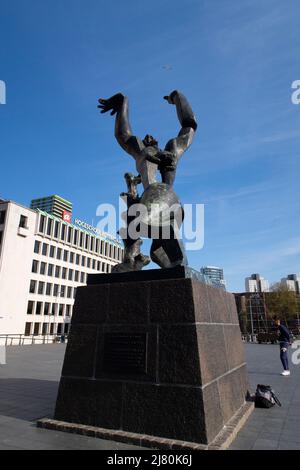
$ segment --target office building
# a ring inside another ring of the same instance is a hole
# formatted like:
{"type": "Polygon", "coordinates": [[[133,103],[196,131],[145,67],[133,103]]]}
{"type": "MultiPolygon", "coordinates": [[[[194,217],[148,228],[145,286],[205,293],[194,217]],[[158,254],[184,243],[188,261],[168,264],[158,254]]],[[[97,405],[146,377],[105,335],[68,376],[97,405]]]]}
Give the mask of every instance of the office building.
{"type": "Polygon", "coordinates": [[[202,267],[200,271],[202,275],[204,275],[208,282],[216,287],[222,288],[226,291],[226,283],[224,279],[224,276],[223,269],[219,267],[213,266],[204,266],[206,267],[202,267]]]}
{"type": "Polygon", "coordinates": [[[72,208],[72,203],[61,197],[56,195],[45,197],[31,200],[30,209],[39,209],[50,214],[69,222],[71,222],[72,208]]]}
{"type": "Polygon", "coordinates": [[[251,276],[246,278],[245,281],[245,286],[246,292],[254,293],[255,292],[269,292],[270,288],[269,287],[269,282],[265,279],[259,274],[252,274],[251,276]]]}
{"type": "Polygon", "coordinates": [[[281,284],[285,286],[290,290],[295,292],[299,294],[300,292],[300,277],[296,274],[289,274],[286,278],[282,278],[281,280],[281,284]]]}
{"type": "Polygon", "coordinates": [[[0,334],[51,335],[59,335],[68,332],[77,287],[86,284],[88,273],[109,273],[114,265],[123,259],[123,247],[117,239],[107,234],[98,234],[73,224],[65,222],[62,218],[38,209],[33,209],[25,207],[12,201],[1,201],[0,206],[0,334]]]}

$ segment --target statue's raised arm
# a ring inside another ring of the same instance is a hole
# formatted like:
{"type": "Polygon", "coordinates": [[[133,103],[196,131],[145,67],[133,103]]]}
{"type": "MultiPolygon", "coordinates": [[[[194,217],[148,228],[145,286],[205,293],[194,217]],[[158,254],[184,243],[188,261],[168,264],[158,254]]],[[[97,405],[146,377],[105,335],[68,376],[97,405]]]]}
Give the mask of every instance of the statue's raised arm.
{"type": "Polygon", "coordinates": [[[165,147],[165,158],[168,163],[165,167],[161,169],[162,177],[163,181],[169,184],[173,183],[175,177],[177,164],[180,158],[190,145],[191,145],[197,126],[196,118],[188,101],[182,93],[176,90],[174,90],[170,95],[164,97],[168,103],[176,106],[177,115],[181,126],[180,132],[176,138],[169,140],[165,147]]]}
{"type": "Polygon", "coordinates": [[[101,98],[97,101],[101,104],[97,107],[101,109],[101,113],[105,113],[111,111],[111,115],[116,114],[115,127],[115,136],[119,144],[124,150],[135,158],[140,153],[144,146],[142,141],[137,137],[133,135],[129,121],[128,98],[121,93],[117,93],[108,99],[103,99],[101,98]]]}

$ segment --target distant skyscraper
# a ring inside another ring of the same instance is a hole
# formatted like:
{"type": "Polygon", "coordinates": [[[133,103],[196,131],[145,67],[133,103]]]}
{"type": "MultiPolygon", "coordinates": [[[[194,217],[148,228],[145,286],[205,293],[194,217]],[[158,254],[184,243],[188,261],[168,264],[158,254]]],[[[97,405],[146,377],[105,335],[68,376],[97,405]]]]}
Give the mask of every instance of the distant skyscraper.
{"type": "MultiPolygon", "coordinates": [[[[57,195],[53,195],[51,196],[34,199],[31,202],[30,209],[39,209],[42,211],[46,212],[59,218],[63,219],[65,215],[69,215],[71,220],[72,208],[72,203],[61,197],[57,195]]],[[[70,222],[72,221],[66,219],[65,221],[70,222]]]]}
{"type": "Polygon", "coordinates": [[[295,292],[299,294],[300,292],[300,277],[296,274],[289,274],[286,278],[282,278],[281,280],[281,284],[286,286],[290,290],[295,292]]]}
{"type": "Polygon", "coordinates": [[[269,292],[269,282],[258,274],[252,274],[251,277],[247,277],[245,280],[245,286],[246,292],[269,292]]]}
{"type": "Polygon", "coordinates": [[[217,287],[222,287],[225,291],[226,287],[226,283],[224,279],[224,276],[223,269],[219,267],[213,266],[203,266],[200,271],[211,283],[217,287]]]}

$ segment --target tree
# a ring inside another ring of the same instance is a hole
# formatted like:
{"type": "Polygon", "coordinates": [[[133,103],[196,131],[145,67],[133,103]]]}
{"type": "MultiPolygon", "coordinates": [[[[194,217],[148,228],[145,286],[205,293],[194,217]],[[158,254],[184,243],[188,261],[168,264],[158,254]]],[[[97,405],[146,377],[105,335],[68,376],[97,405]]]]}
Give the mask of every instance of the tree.
{"type": "Polygon", "coordinates": [[[266,303],[267,315],[271,318],[275,316],[282,320],[290,320],[296,318],[299,313],[300,307],[300,299],[299,295],[295,292],[291,290],[286,286],[280,283],[276,283],[271,286],[271,292],[266,295],[266,303]]]}

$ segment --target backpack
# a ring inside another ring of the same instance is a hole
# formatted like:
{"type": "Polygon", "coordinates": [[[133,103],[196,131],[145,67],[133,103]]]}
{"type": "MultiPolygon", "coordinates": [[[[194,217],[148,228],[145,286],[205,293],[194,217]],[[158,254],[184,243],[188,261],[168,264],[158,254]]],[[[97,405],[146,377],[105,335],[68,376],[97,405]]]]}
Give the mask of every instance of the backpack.
{"type": "Polygon", "coordinates": [[[270,408],[274,406],[276,403],[278,406],[282,406],[279,400],[276,396],[272,388],[268,385],[266,385],[258,384],[257,387],[255,395],[255,406],[258,408],[270,408]]]}

